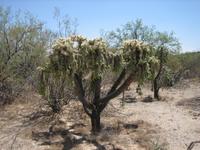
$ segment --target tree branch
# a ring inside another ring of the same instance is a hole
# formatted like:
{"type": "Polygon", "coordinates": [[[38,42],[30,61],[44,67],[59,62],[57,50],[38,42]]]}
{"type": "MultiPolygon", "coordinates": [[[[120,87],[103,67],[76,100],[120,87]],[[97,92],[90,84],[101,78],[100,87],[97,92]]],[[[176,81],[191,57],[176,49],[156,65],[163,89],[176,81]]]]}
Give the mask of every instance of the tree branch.
{"type": "Polygon", "coordinates": [[[131,73],[121,86],[116,90],[112,92],[103,98],[101,99],[100,100],[101,103],[100,110],[101,111],[105,108],[109,101],[120,94],[127,88],[128,88],[131,83],[132,83],[134,79],[134,75],[135,74],[131,73]]]}
{"type": "Polygon", "coordinates": [[[160,76],[161,72],[163,68],[163,47],[161,47],[160,59],[160,63],[159,70],[155,78],[156,81],[160,76]]]}
{"type": "Polygon", "coordinates": [[[94,89],[94,102],[97,103],[98,103],[99,98],[100,100],[101,86],[101,79],[95,79],[97,80],[93,81],[94,89]]]}
{"type": "Polygon", "coordinates": [[[78,94],[79,101],[81,102],[86,113],[90,116],[91,116],[92,112],[91,114],[91,110],[92,106],[86,101],[85,97],[85,93],[82,83],[82,78],[77,74],[74,75],[75,86],[76,84],[76,89],[78,90],[77,94],[78,94]]]}
{"type": "Polygon", "coordinates": [[[187,150],[192,150],[195,144],[200,143],[200,141],[194,141],[192,142],[191,142],[189,146],[188,145],[187,150]]]}
{"type": "Polygon", "coordinates": [[[7,46],[8,56],[10,55],[10,46],[8,36],[5,28],[4,26],[4,31],[3,29],[5,39],[6,41],[7,46]]]}
{"type": "Polygon", "coordinates": [[[117,80],[115,82],[109,91],[107,95],[108,95],[114,91],[116,90],[116,89],[120,84],[125,77],[126,73],[126,69],[123,69],[117,80]]]}

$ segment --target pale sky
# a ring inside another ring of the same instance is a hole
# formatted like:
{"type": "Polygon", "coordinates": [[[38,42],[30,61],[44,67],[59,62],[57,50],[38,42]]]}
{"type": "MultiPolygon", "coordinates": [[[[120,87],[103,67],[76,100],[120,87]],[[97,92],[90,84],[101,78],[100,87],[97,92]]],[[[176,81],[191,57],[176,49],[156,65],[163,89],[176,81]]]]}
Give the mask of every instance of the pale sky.
{"type": "Polygon", "coordinates": [[[71,18],[77,18],[79,26],[78,27],[78,33],[82,34],[89,37],[95,37],[100,36],[100,30],[103,29],[107,31],[109,30],[113,30],[130,21],[139,18],[143,20],[144,24],[149,25],[155,25],[158,30],[163,31],[174,31],[176,35],[182,44],[183,51],[200,50],[200,0],[0,0],[0,6],[10,6],[14,12],[19,9],[23,11],[29,11],[38,18],[45,23],[47,27],[54,29],[55,27],[55,20],[53,20],[53,16],[54,8],[57,7],[59,8],[62,15],[68,14],[71,18]]]}

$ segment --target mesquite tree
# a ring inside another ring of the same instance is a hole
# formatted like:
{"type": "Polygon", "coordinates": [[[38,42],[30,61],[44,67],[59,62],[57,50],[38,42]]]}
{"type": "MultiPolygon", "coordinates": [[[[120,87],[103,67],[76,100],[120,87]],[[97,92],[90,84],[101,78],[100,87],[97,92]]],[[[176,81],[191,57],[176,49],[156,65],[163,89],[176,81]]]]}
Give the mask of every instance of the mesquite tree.
{"type": "Polygon", "coordinates": [[[0,105],[3,104],[10,103],[18,95],[25,89],[27,88],[26,84],[34,86],[37,85],[36,79],[37,73],[36,68],[45,62],[46,53],[46,49],[48,48],[50,37],[52,34],[49,30],[45,29],[41,21],[27,12],[25,13],[20,11],[14,12],[11,9],[2,7],[0,5],[0,105]]]}
{"type": "Polygon", "coordinates": [[[89,116],[91,120],[92,130],[93,133],[99,132],[101,128],[100,121],[100,115],[111,99],[117,96],[127,88],[133,81],[144,80],[148,76],[150,68],[150,64],[154,63],[155,61],[154,57],[151,57],[151,47],[143,42],[136,40],[131,40],[125,41],[121,47],[117,50],[111,50],[107,45],[102,39],[97,39],[89,40],[81,36],[72,36],[65,39],[58,39],[53,46],[53,52],[49,57],[49,61],[46,66],[42,70],[42,76],[41,80],[42,86],[45,90],[45,84],[48,79],[48,74],[53,73],[60,74],[60,72],[65,73],[68,80],[68,84],[73,86],[75,88],[78,99],[82,104],[85,112],[89,116]],[[103,96],[102,91],[102,80],[107,77],[104,75],[110,71],[118,71],[119,74],[118,77],[108,91],[106,95],[103,96]]]}

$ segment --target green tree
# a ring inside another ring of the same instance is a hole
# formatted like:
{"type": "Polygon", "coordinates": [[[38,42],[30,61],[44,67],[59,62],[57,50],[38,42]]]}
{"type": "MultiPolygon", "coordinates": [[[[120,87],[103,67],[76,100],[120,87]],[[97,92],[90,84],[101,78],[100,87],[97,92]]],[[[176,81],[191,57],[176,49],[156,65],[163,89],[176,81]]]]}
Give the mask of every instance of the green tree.
{"type": "Polygon", "coordinates": [[[49,74],[53,73],[59,76],[60,72],[66,74],[68,81],[72,81],[72,84],[76,91],[79,101],[81,102],[86,113],[91,119],[92,131],[94,133],[99,132],[101,128],[100,121],[100,115],[111,99],[119,95],[125,89],[134,81],[141,81],[147,78],[150,72],[150,68],[149,67],[151,63],[155,62],[155,58],[151,56],[151,47],[143,42],[138,41],[134,40],[125,41],[120,49],[113,51],[111,51],[105,42],[101,39],[87,40],[86,38],[79,36],[72,36],[65,39],[58,39],[53,47],[53,53],[49,57],[49,63],[42,68],[41,87],[40,91],[45,96],[45,88],[47,87],[49,74]],[[118,77],[110,88],[106,95],[102,95],[102,80],[106,78],[105,73],[110,72],[117,71],[122,70],[118,73],[118,77]]]}
{"type": "Polygon", "coordinates": [[[150,26],[144,25],[144,24],[141,19],[137,19],[136,21],[132,21],[128,22],[120,28],[117,28],[116,30],[105,32],[102,33],[102,37],[107,40],[110,45],[114,47],[120,46],[123,42],[124,40],[135,39],[140,40],[146,42],[150,44],[153,43],[154,39],[155,28],[154,26],[150,26]]]}
{"type": "Polygon", "coordinates": [[[42,23],[37,19],[28,13],[19,12],[14,15],[11,14],[11,10],[8,8],[4,8],[0,7],[0,77],[1,95],[3,95],[2,90],[3,92],[6,87],[10,87],[11,93],[18,93],[19,90],[22,89],[24,83],[28,80],[31,82],[34,82],[35,71],[37,67],[43,63],[46,54],[46,50],[48,46],[48,39],[49,32],[43,29],[42,23]]]}
{"type": "Polygon", "coordinates": [[[186,78],[191,78],[200,77],[200,60],[199,62],[200,58],[200,52],[185,52],[187,53],[182,53],[178,55],[175,55],[175,58],[178,59],[178,60],[180,64],[179,74],[181,75],[178,75],[186,78]]]}
{"type": "Polygon", "coordinates": [[[76,35],[77,33],[78,22],[76,18],[72,18],[67,15],[61,15],[60,9],[56,7],[55,7],[54,11],[54,15],[53,19],[54,18],[56,22],[56,31],[54,31],[57,38],[58,37],[65,37],[73,35],[76,35]]]}

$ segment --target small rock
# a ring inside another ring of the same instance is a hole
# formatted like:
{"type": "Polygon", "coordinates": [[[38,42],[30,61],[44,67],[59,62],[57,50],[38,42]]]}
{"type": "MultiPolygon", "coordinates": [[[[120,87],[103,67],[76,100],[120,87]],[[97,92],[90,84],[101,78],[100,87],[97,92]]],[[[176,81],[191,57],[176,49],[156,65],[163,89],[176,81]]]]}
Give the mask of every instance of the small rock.
{"type": "Polygon", "coordinates": [[[138,128],[138,125],[136,124],[124,124],[123,127],[127,129],[134,129],[138,128]]]}
{"type": "Polygon", "coordinates": [[[71,136],[76,140],[81,140],[79,139],[84,138],[82,136],[74,135],[71,136]]]}
{"type": "Polygon", "coordinates": [[[69,132],[74,132],[75,130],[74,129],[70,129],[69,132]]]}

